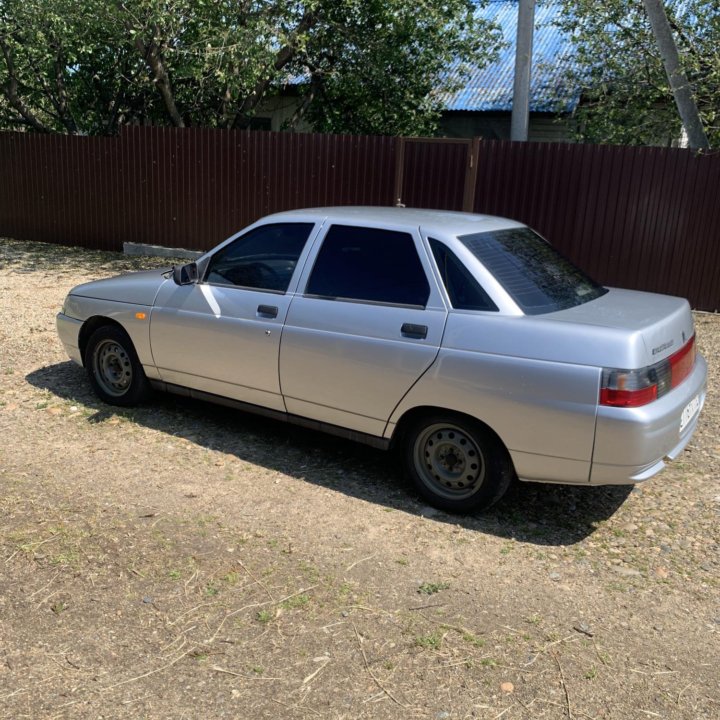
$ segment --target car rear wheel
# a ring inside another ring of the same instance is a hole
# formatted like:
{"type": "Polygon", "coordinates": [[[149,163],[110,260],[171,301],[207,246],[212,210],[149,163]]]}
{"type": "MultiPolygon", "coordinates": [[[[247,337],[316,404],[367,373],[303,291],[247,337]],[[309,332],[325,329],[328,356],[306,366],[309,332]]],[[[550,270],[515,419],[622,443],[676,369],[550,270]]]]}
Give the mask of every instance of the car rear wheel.
{"type": "Polygon", "coordinates": [[[464,417],[448,413],[425,416],[413,422],[406,432],[403,450],[405,467],[420,494],[431,504],[446,511],[460,513],[471,513],[488,508],[500,499],[508,488],[513,476],[512,463],[504,446],[492,433],[480,424],[464,417]]]}
{"type": "Polygon", "coordinates": [[[142,401],[148,394],[149,385],[130,338],[124,330],[117,326],[104,326],[97,329],[89,338],[85,355],[85,364],[93,389],[100,398],[107,403],[122,406],[133,406],[142,401]]]}

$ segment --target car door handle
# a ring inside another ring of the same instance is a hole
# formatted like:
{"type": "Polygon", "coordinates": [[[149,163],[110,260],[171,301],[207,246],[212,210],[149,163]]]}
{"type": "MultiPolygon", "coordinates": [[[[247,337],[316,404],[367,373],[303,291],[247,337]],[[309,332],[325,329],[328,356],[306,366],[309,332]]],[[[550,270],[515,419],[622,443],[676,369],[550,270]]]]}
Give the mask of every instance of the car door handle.
{"type": "Polygon", "coordinates": [[[257,314],[261,316],[272,318],[276,318],[278,314],[278,307],[274,306],[266,305],[259,305],[257,309],[257,314]]]}
{"type": "Polygon", "coordinates": [[[423,339],[427,337],[428,328],[424,325],[406,323],[401,326],[401,332],[404,337],[419,339],[423,339]]]}

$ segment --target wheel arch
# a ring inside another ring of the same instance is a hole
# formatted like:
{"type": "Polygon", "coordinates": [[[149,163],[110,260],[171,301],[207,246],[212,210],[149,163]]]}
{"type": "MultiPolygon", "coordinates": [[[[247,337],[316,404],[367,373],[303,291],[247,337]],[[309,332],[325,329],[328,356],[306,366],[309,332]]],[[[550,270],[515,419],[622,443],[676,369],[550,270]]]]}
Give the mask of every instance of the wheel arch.
{"type": "Polygon", "coordinates": [[[418,494],[433,506],[452,513],[472,513],[489,508],[504,495],[517,475],[511,454],[499,435],[486,423],[472,415],[433,405],[414,407],[403,414],[393,434],[393,439],[406,476],[412,481],[418,494]],[[481,463],[476,455],[483,459],[481,463]]]}
{"type": "Polygon", "coordinates": [[[392,448],[400,446],[409,427],[417,420],[421,417],[434,415],[440,413],[447,414],[470,422],[478,425],[494,437],[500,445],[505,451],[512,462],[511,454],[508,447],[501,437],[490,425],[478,418],[469,414],[444,407],[428,405],[414,407],[409,409],[401,416],[396,425],[390,440],[390,447],[392,448]]]}
{"type": "Polygon", "coordinates": [[[78,346],[83,363],[85,367],[85,356],[88,342],[93,333],[99,328],[105,326],[112,326],[117,327],[127,334],[127,330],[118,322],[108,317],[99,315],[88,318],[83,324],[80,330],[78,338],[78,346]]]}

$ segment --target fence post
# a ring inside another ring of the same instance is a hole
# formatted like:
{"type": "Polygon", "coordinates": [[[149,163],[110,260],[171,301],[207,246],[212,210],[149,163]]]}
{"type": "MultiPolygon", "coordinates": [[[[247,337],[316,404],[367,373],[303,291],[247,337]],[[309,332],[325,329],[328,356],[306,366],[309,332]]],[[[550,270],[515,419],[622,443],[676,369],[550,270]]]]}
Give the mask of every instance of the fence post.
{"type": "Polygon", "coordinates": [[[464,212],[473,212],[478,169],[480,138],[475,137],[467,146],[467,161],[464,187],[463,204],[462,208],[464,212]]]}
{"type": "Polygon", "coordinates": [[[402,206],[402,194],[404,178],[404,165],[405,143],[405,137],[396,137],[396,154],[395,171],[394,196],[393,204],[397,206],[402,206]]]}

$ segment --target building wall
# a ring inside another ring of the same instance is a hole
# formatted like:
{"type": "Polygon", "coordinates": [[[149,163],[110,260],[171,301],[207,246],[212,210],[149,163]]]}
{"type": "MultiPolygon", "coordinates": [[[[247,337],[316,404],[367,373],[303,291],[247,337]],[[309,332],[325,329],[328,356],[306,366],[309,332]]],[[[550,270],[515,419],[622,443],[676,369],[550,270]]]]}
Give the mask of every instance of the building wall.
{"type": "MultiPolygon", "coordinates": [[[[473,112],[444,112],[437,133],[440,137],[461,138],[481,137],[485,139],[510,139],[510,112],[473,112]]],[[[573,142],[573,121],[570,117],[544,113],[531,113],[529,124],[529,142],[573,142]]],[[[281,131],[286,129],[285,125],[293,115],[299,105],[299,98],[289,95],[266,99],[259,107],[255,117],[255,129],[265,129],[275,131],[281,131]],[[269,126],[262,123],[269,120],[269,126]]],[[[312,126],[302,118],[295,127],[294,131],[304,133],[314,132],[312,126]]]]}
{"type": "MultiPolygon", "coordinates": [[[[270,119],[270,128],[265,128],[274,131],[281,131],[286,129],[285,124],[290,120],[297,109],[300,101],[298,97],[291,95],[280,95],[282,96],[272,97],[265,100],[261,103],[255,115],[256,120],[270,119]]],[[[312,128],[306,120],[302,119],[295,126],[294,131],[304,133],[313,132],[312,128]]]]}
{"type": "MultiPolygon", "coordinates": [[[[510,139],[510,131],[511,119],[510,113],[502,112],[493,113],[487,112],[445,112],[442,117],[438,134],[445,137],[481,137],[485,139],[494,139],[505,140],[510,139]]],[[[531,113],[529,123],[529,141],[536,142],[573,142],[572,121],[569,117],[558,116],[553,114],[539,113],[531,113]]]]}

